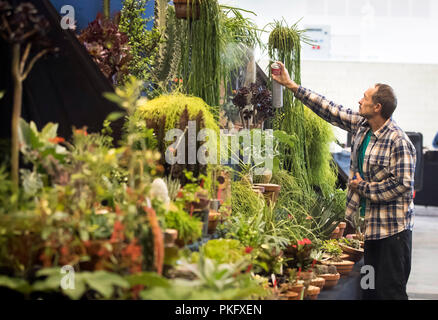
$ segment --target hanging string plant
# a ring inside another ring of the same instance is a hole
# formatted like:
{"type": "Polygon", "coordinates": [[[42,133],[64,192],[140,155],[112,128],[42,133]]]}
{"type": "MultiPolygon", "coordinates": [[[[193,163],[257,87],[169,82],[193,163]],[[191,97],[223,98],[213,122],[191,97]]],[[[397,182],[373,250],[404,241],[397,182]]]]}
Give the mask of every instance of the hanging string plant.
{"type": "Polygon", "coordinates": [[[198,5],[200,14],[199,19],[195,19],[197,10],[191,10],[191,19],[186,20],[183,25],[186,29],[184,43],[186,44],[182,49],[182,61],[181,61],[183,85],[186,93],[202,98],[207,104],[214,107],[217,117],[220,98],[221,68],[220,54],[221,50],[220,41],[220,8],[217,0],[186,0],[193,5],[198,5]]]}
{"type": "MultiPolygon", "coordinates": [[[[292,173],[295,177],[301,181],[302,187],[308,190],[310,186],[307,172],[306,159],[306,142],[304,110],[303,106],[293,95],[292,91],[286,90],[284,93],[284,108],[277,111],[274,121],[274,129],[282,130],[291,135],[296,135],[300,142],[291,146],[283,145],[281,152],[284,156],[284,168],[292,173]]],[[[268,46],[268,51],[271,61],[282,61],[292,78],[297,83],[301,83],[300,59],[301,41],[308,41],[303,34],[304,30],[299,30],[297,26],[298,22],[289,27],[285,21],[275,21],[267,26],[272,29],[269,37],[268,46]]]]}
{"type": "MultiPolygon", "coordinates": [[[[284,94],[284,108],[278,111],[274,123],[274,127],[297,137],[299,142],[291,146],[284,146],[282,151],[285,156],[284,168],[292,173],[295,177],[301,181],[300,185],[307,191],[313,186],[317,186],[326,197],[334,191],[337,175],[332,162],[329,145],[334,139],[334,135],[330,125],[304,106],[299,100],[295,98],[290,90],[286,90],[284,94]]],[[[300,30],[296,23],[290,27],[283,21],[277,21],[269,25],[273,28],[270,34],[268,48],[270,59],[274,61],[278,60],[283,61],[292,78],[296,83],[301,84],[301,61],[300,56],[301,42],[309,44],[310,40],[303,34],[306,30],[300,30]]]]}

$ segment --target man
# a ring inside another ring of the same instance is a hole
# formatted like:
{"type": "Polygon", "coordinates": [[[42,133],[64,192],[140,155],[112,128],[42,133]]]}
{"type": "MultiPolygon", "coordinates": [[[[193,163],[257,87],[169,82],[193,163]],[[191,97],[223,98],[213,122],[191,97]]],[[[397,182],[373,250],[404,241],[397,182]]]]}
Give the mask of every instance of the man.
{"type": "Polygon", "coordinates": [[[347,220],[352,221],[353,215],[360,214],[365,217],[365,225],[364,264],[374,267],[375,277],[375,289],[363,289],[363,299],[407,299],[406,288],[411,266],[412,229],[413,225],[413,198],[416,155],[415,148],[407,136],[391,117],[397,105],[397,100],[391,87],[384,84],[377,84],[365,91],[364,95],[359,102],[359,112],[347,109],[293,82],[283,64],[279,62],[281,69],[281,75],[273,75],[273,79],[292,91],[296,97],[319,116],[330,123],[350,132],[352,136],[352,147],[346,215],[347,220]]]}

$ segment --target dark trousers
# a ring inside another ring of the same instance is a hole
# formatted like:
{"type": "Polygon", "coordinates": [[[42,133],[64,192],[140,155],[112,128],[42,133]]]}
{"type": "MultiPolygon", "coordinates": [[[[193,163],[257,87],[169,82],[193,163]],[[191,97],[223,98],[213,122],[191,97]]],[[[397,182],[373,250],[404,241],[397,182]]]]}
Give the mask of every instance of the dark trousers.
{"type": "Polygon", "coordinates": [[[390,237],[379,240],[367,240],[364,244],[364,265],[373,266],[375,274],[375,289],[362,289],[362,298],[366,300],[407,300],[406,285],[407,284],[411,268],[412,244],[412,231],[406,230],[390,237]]]}

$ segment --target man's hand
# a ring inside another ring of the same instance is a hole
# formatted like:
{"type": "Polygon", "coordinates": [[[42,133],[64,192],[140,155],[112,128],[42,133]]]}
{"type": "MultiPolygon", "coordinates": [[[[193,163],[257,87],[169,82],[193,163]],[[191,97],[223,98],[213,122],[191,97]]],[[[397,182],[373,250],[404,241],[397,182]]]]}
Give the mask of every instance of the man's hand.
{"type": "Polygon", "coordinates": [[[277,62],[280,66],[281,74],[279,75],[272,75],[272,78],[279,83],[284,86],[290,89],[295,93],[298,89],[299,86],[293,81],[291,79],[287,70],[282,62],[278,61],[277,62]]]}
{"type": "Polygon", "coordinates": [[[363,181],[363,180],[358,172],[354,175],[354,176],[352,180],[349,181],[349,186],[351,190],[356,191],[357,191],[359,182],[363,181]]]}

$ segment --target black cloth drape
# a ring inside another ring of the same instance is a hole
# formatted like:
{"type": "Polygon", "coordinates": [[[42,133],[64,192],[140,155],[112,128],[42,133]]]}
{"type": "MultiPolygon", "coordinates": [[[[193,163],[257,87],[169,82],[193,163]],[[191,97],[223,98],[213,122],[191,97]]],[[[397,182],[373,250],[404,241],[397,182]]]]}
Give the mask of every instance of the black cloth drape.
{"type": "MultiPolygon", "coordinates": [[[[92,59],[85,48],[77,39],[73,31],[62,29],[60,25],[60,17],[58,13],[48,0],[17,0],[8,2],[15,4],[22,2],[31,2],[50,23],[49,37],[55,47],[60,48],[58,53],[48,55],[37,62],[29,76],[23,84],[23,98],[22,117],[27,121],[33,120],[39,129],[49,122],[59,123],[58,135],[67,139],[71,137],[73,126],[80,128],[87,126],[89,132],[96,132],[100,130],[104,119],[112,112],[121,110],[118,106],[102,97],[104,92],[114,92],[112,84],[106,79],[92,59]]],[[[10,138],[13,90],[11,72],[11,52],[9,44],[0,39],[0,91],[6,91],[4,98],[0,100],[0,138],[10,138]]],[[[123,120],[119,120],[113,125],[114,137],[118,140],[123,120]]]]}

